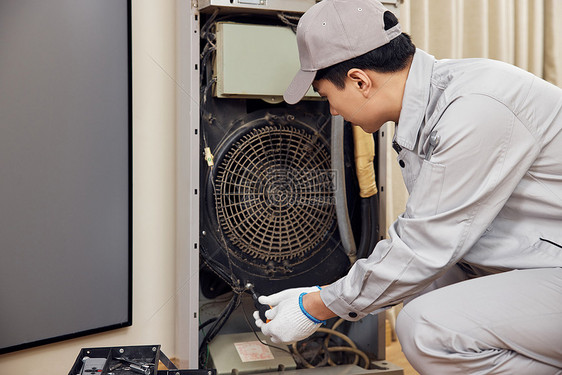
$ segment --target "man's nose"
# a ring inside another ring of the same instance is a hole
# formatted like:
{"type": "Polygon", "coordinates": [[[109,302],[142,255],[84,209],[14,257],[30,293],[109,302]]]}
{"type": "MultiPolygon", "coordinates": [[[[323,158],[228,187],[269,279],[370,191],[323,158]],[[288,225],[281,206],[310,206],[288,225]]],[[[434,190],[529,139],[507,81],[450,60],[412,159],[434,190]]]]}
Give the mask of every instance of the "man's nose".
{"type": "Polygon", "coordinates": [[[332,116],[336,116],[340,114],[331,106],[330,107],[330,112],[332,116]]]}

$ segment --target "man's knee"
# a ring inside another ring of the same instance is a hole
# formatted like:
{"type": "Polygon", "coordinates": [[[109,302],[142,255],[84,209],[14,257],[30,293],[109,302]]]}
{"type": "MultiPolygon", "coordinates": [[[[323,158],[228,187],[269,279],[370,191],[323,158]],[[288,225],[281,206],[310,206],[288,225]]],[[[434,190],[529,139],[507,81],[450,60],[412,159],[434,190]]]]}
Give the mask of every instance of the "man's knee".
{"type": "Polygon", "coordinates": [[[402,310],[398,316],[396,324],[396,332],[404,353],[408,360],[416,370],[422,374],[431,373],[435,368],[434,366],[445,360],[448,354],[448,349],[451,345],[452,336],[440,323],[441,310],[424,295],[417,298],[406,305],[402,310]]]}
{"type": "Polygon", "coordinates": [[[425,343],[420,341],[425,341],[423,337],[420,337],[418,333],[420,324],[419,313],[415,308],[414,300],[407,304],[400,312],[397,318],[396,325],[396,332],[403,351],[408,360],[416,370],[420,371],[419,367],[423,364],[424,351],[425,343]]]}

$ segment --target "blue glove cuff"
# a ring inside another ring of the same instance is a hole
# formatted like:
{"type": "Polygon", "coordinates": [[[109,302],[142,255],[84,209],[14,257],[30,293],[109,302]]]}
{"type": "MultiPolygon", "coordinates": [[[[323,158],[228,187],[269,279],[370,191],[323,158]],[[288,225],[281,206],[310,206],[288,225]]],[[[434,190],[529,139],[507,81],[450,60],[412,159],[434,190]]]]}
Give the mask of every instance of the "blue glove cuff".
{"type": "MultiPolygon", "coordinates": [[[[317,319],[308,313],[304,308],[302,300],[304,295],[308,293],[301,293],[299,296],[299,306],[303,314],[309,319],[313,322],[317,324],[326,324],[326,320],[322,321],[322,320],[317,319]]],[[[320,286],[319,289],[321,289],[320,286]]]]}

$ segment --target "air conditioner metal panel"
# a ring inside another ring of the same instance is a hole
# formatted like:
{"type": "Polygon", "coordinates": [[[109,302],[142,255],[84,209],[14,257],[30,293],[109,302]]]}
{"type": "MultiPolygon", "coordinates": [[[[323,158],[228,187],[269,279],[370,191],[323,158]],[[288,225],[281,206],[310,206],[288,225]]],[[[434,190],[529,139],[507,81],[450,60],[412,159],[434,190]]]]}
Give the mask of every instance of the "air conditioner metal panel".
{"type": "MultiPolygon", "coordinates": [[[[231,97],[262,98],[269,102],[282,101],[283,93],[300,67],[296,37],[289,27],[237,23],[219,22],[217,26],[217,54],[215,71],[217,76],[216,97],[231,97]]],[[[309,98],[320,98],[311,88],[305,95],[309,98]]]]}
{"type": "Polygon", "coordinates": [[[261,341],[266,342],[271,346],[266,346],[259,342],[252,332],[245,333],[225,334],[217,336],[209,346],[209,348],[213,363],[218,375],[230,375],[234,373],[242,375],[265,372],[277,372],[280,366],[286,370],[296,370],[296,364],[290,352],[278,348],[266,337],[261,332],[257,332],[257,335],[261,341]]]}
{"type": "Polygon", "coordinates": [[[198,0],[199,10],[203,11],[210,8],[225,7],[232,9],[239,8],[245,10],[276,11],[290,12],[303,13],[316,3],[316,0],[198,0]]]}

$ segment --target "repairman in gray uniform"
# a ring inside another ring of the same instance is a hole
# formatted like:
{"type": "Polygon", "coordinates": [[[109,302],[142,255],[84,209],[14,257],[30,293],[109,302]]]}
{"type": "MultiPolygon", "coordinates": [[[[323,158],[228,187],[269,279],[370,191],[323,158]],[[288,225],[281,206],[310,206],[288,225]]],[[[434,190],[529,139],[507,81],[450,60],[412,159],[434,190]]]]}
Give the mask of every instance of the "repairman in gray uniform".
{"type": "Polygon", "coordinates": [[[389,228],[389,239],[380,241],[367,259],[357,260],[347,275],[329,286],[291,289],[269,296],[262,296],[260,302],[271,305],[266,324],[255,314],[257,326],[275,342],[293,342],[311,335],[325,319],[336,316],[352,321],[405,300],[411,300],[398,316],[397,333],[406,356],[420,374],[562,374],[562,90],[520,69],[504,63],[483,59],[439,60],[416,48],[401,30],[396,18],[375,0],[325,0],[311,7],[299,22],[297,34],[301,68],[284,95],[288,103],[297,103],[311,86],[329,101],[332,115],[339,115],[368,132],[375,132],[388,120],[396,123],[395,147],[409,195],[405,212],[389,228]]]}

